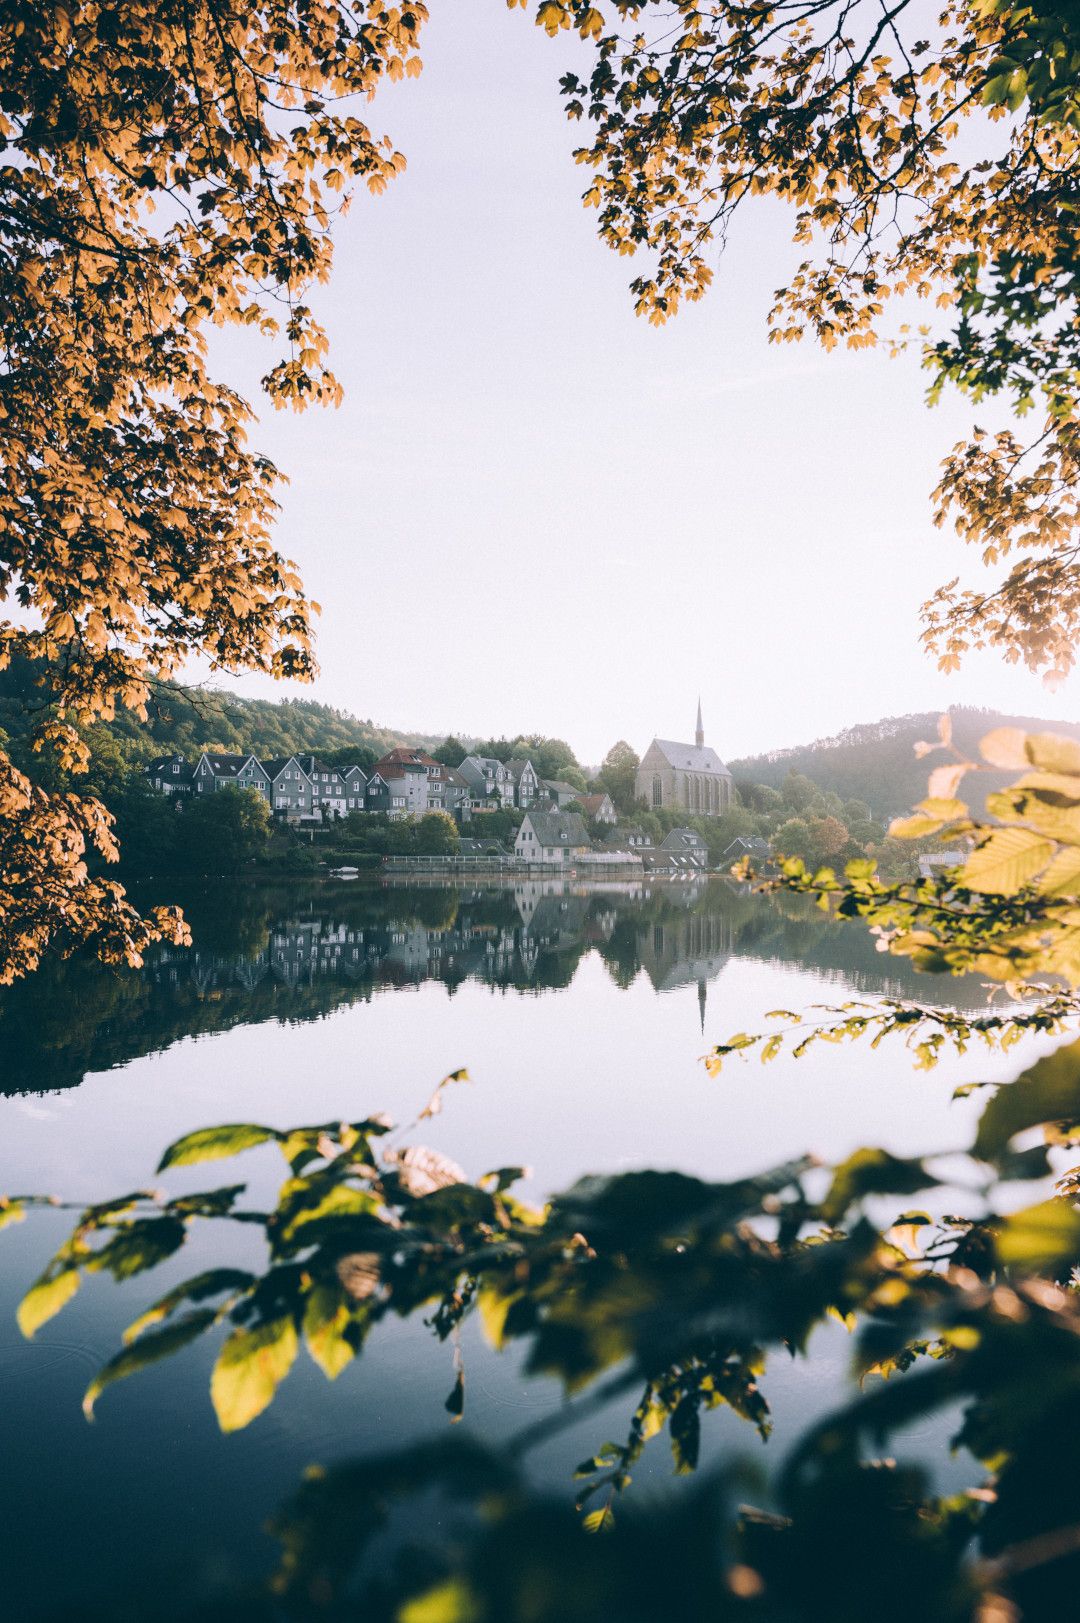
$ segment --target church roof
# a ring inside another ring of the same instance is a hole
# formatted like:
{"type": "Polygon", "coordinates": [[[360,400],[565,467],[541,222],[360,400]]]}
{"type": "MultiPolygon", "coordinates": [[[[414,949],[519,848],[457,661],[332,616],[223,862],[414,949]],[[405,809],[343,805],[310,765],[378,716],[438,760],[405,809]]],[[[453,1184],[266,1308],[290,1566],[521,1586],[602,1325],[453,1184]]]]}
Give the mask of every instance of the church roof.
{"type": "Polygon", "coordinates": [[[656,738],[652,744],[659,749],[671,767],[730,777],[730,771],[711,747],[656,738]]]}

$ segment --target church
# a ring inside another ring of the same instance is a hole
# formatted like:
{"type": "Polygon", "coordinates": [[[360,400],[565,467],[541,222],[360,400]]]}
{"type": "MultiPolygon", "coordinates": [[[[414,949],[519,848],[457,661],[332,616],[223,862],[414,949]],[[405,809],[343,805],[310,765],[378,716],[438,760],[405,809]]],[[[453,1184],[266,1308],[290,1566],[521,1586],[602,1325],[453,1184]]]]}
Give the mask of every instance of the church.
{"type": "Polygon", "coordinates": [[[674,809],[701,816],[719,816],[733,805],[733,780],[729,770],[712,749],[705,746],[701,707],[699,698],[694,745],[654,738],[636,770],[635,795],[651,809],[674,809]]]}

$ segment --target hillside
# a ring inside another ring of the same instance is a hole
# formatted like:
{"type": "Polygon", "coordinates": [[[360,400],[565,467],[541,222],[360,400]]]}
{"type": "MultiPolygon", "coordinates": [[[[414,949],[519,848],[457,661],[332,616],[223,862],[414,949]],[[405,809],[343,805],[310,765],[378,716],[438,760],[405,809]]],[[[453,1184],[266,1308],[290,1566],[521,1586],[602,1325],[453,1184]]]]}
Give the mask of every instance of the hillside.
{"type": "MultiPolygon", "coordinates": [[[[902,814],[925,795],[928,770],[946,757],[942,755],[920,760],[914,753],[915,742],[937,738],[938,712],[926,712],[852,726],[834,737],[820,739],[806,745],[728,762],[735,778],[779,787],[789,772],[803,773],[825,791],[834,791],[845,801],[853,798],[865,801],[878,819],[902,814]]],[[[955,746],[969,758],[978,759],[978,740],[995,727],[1009,726],[1032,732],[1053,731],[1080,739],[1080,725],[1028,716],[1007,715],[984,709],[958,707],[950,708],[955,746]]],[[[979,795],[1003,786],[1015,774],[988,772],[978,777],[979,795]]]]}
{"type": "MultiPolygon", "coordinates": [[[[291,698],[271,701],[165,683],[157,685],[146,726],[130,711],[120,711],[109,727],[127,758],[147,758],[176,750],[193,757],[205,748],[252,753],[269,758],[308,753],[330,754],[353,749],[373,760],[396,745],[436,746],[440,737],[401,732],[312,700],[291,698]]],[[[0,730],[17,743],[41,715],[42,695],[28,664],[15,662],[0,674],[0,730]]]]}

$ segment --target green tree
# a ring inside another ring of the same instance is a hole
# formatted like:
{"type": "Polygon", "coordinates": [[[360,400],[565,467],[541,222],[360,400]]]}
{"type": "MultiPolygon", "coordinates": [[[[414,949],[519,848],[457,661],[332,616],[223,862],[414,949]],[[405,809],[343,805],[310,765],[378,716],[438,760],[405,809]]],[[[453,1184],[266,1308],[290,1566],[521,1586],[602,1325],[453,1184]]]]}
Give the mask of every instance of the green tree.
{"type": "Polygon", "coordinates": [[[617,810],[624,815],[630,815],[634,810],[636,795],[635,786],[636,774],[640,764],[640,758],[627,742],[620,740],[607,752],[598,774],[600,787],[610,796],[617,810]]]}
{"type": "Polygon", "coordinates": [[[202,873],[233,873],[248,865],[267,850],[272,828],[271,814],[264,797],[255,790],[228,788],[206,796],[196,798],[179,813],[176,842],[179,859],[188,871],[202,873]]]}
{"type": "Polygon", "coordinates": [[[458,851],[460,843],[459,833],[453,818],[443,811],[426,812],[419,820],[415,833],[415,850],[422,855],[453,855],[458,851]]]}
{"type": "Polygon", "coordinates": [[[449,735],[443,742],[432,750],[433,758],[451,768],[457,768],[470,752],[461,740],[453,735],[449,735]]]}

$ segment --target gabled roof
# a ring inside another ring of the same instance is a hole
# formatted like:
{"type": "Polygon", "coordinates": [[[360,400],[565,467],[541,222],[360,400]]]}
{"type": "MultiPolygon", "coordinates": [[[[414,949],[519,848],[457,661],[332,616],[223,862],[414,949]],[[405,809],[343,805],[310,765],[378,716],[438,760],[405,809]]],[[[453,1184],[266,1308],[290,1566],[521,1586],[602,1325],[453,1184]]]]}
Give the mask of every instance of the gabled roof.
{"type": "Polygon", "coordinates": [[[157,758],[149,763],[146,769],[149,775],[155,775],[163,772],[166,767],[170,767],[178,762],[187,769],[189,776],[192,769],[184,757],[178,751],[168,755],[157,758]]]}
{"type": "Polygon", "coordinates": [[[581,814],[554,810],[541,810],[534,807],[529,808],[525,818],[536,837],[537,843],[544,846],[565,848],[592,845],[581,814]]]}
{"type": "Polygon", "coordinates": [[[687,828],[675,828],[670,831],[661,843],[660,850],[673,851],[699,852],[707,848],[707,843],[702,836],[695,831],[687,828]]]}
{"type": "Polygon", "coordinates": [[[370,774],[357,764],[354,764],[340,770],[346,779],[356,774],[362,777],[366,782],[370,774]]]}
{"type": "Polygon", "coordinates": [[[513,758],[505,764],[511,775],[515,783],[519,783],[524,771],[527,767],[532,768],[532,762],[526,758],[513,758]]]}
{"type": "Polygon", "coordinates": [[[771,855],[771,848],[767,840],[759,836],[737,836],[729,845],[722,854],[722,860],[735,857],[752,852],[761,855],[771,855]]]}
{"type": "Polygon", "coordinates": [[[200,763],[204,758],[210,766],[215,777],[228,778],[235,778],[248,761],[257,759],[250,754],[239,755],[204,751],[200,755],[200,763]]]}
{"type": "Polygon", "coordinates": [[[300,767],[299,757],[291,756],[287,758],[279,758],[263,762],[264,767],[269,778],[273,781],[277,779],[286,767],[293,766],[300,767]]]}
{"type": "Polygon", "coordinates": [[[579,794],[576,798],[590,816],[595,815],[603,806],[605,802],[614,810],[614,806],[609,795],[605,792],[589,794],[579,794]]]}
{"type": "Polygon", "coordinates": [[[718,775],[729,778],[732,774],[711,747],[656,738],[649,747],[658,749],[671,767],[718,775]]]}
{"type": "Polygon", "coordinates": [[[581,792],[572,785],[560,780],[539,779],[541,786],[549,790],[561,794],[568,794],[573,797],[578,798],[581,792]]]}
{"type": "Polygon", "coordinates": [[[293,757],[309,777],[317,773],[331,773],[341,777],[339,769],[332,767],[324,761],[311,754],[307,754],[293,757]]]}

